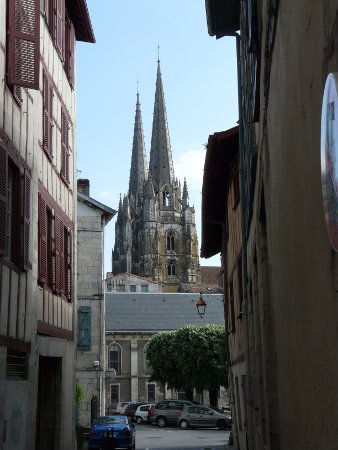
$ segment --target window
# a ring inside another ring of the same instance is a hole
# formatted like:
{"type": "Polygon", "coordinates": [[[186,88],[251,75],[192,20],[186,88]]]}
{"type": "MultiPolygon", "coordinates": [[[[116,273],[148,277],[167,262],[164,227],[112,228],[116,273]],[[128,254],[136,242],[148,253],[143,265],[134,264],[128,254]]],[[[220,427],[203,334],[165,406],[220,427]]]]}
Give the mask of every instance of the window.
{"type": "Polygon", "coordinates": [[[91,310],[90,306],[81,306],[78,311],[78,349],[81,351],[91,351],[91,310]]]}
{"type": "Polygon", "coordinates": [[[6,380],[11,381],[23,380],[27,379],[28,371],[28,361],[27,354],[22,352],[16,351],[7,348],[6,367],[6,380]]]}
{"type": "Polygon", "coordinates": [[[61,110],[61,168],[60,175],[64,182],[68,185],[70,180],[69,177],[69,123],[64,107],[61,110]]]}
{"type": "Polygon", "coordinates": [[[130,285],[130,292],[136,292],[136,285],[130,285]]]}
{"type": "Polygon", "coordinates": [[[163,192],[162,193],[162,202],[163,206],[169,206],[169,193],[167,189],[168,188],[164,188],[163,192]]]}
{"type": "Polygon", "coordinates": [[[120,400],[120,385],[118,384],[114,384],[110,385],[110,399],[111,403],[118,403],[120,400]]]}
{"type": "Polygon", "coordinates": [[[148,402],[155,402],[156,386],[156,384],[154,383],[148,383],[147,386],[147,396],[148,402]]]}
{"type": "Polygon", "coordinates": [[[53,98],[54,94],[53,92],[52,81],[48,78],[46,72],[43,75],[43,148],[50,159],[54,158],[53,157],[53,98]]]}
{"type": "Polygon", "coordinates": [[[119,284],[117,287],[117,292],[125,292],[125,285],[123,284],[119,284]]]}
{"type": "Polygon", "coordinates": [[[147,342],[144,346],[143,354],[144,356],[144,367],[145,371],[149,371],[150,367],[149,360],[147,359],[147,355],[146,355],[148,343],[147,342]]]}
{"type": "Polygon", "coordinates": [[[148,292],[149,290],[149,286],[147,285],[141,285],[141,292],[148,292]]]}
{"type": "Polygon", "coordinates": [[[114,343],[110,345],[108,350],[109,354],[109,368],[111,369],[115,369],[117,375],[121,373],[121,347],[118,343],[114,343]]]}
{"type": "Polygon", "coordinates": [[[8,35],[7,44],[7,82],[18,95],[19,92],[17,86],[26,87],[37,90],[39,89],[40,33],[40,0],[7,0],[8,14],[7,31],[8,35]]]}
{"type": "MultiPolygon", "coordinates": [[[[30,174],[19,154],[9,143],[7,148],[0,146],[0,256],[5,258],[12,263],[18,266],[21,264],[22,268],[27,271],[30,269],[29,250],[30,226],[30,193],[31,183],[30,174]]],[[[3,136],[3,142],[9,142],[4,133],[0,133],[0,140],[3,136]]]]}
{"type": "Polygon", "coordinates": [[[39,220],[38,224],[39,234],[39,282],[43,285],[48,287],[55,293],[59,295],[64,296],[70,301],[72,300],[72,233],[69,227],[65,225],[65,221],[69,220],[66,216],[53,210],[39,192],[39,220]]]}
{"type": "Polygon", "coordinates": [[[168,276],[175,276],[176,272],[175,268],[175,264],[173,263],[169,263],[168,266],[168,276]]]}
{"type": "Polygon", "coordinates": [[[71,87],[74,87],[74,66],[75,44],[75,31],[72,23],[70,20],[65,4],[65,0],[41,0],[41,12],[45,20],[45,22],[49,30],[51,37],[58,52],[71,87]]]}
{"type": "Polygon", "coordinates": [[[108,282],[107,280],[107,291],[110,292],[112,291],[112,284],[110,279],[108,282]]]}
{"type": "Polygon", "coordinates": [[[166,240],[166,245],[167,251],[174,251],[175,249],[175,238],[173,233],[171,232],[169,233],[168,234],[166,240]]]}

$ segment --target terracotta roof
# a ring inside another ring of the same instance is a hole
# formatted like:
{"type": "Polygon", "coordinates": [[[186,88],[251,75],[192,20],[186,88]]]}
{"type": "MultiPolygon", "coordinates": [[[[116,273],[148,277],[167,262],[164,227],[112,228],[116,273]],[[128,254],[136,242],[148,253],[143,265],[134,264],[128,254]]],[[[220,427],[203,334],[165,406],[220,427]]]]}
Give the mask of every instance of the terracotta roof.
{"type": "Polygon", "coordinates": [[[201,266],[201,284],[214,285],[220,286],[220,277],[221,267],[219,266],[201,266]]]}

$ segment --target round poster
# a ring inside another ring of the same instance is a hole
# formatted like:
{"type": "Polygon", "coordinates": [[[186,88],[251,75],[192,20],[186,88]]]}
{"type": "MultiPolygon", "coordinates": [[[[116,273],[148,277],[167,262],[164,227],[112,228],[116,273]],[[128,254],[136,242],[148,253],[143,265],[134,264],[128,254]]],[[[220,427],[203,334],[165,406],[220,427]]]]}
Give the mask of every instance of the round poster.
{"type": "Polygon", "coordinates": [[[338,251],[338,105],[337,74],[332,73],[328,75],[325,86],[322,106],[321,127],[321,173],[323,197],[325,216],[330,242],[335,251],[338,251]]]}

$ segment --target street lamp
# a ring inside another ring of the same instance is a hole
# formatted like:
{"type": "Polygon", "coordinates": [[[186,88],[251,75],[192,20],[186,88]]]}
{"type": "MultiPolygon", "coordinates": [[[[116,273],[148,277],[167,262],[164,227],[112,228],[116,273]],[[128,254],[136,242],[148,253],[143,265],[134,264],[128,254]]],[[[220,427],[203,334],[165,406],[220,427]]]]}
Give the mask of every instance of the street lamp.
{"type": "Polygon", "coordinates": [[[204,300],[202,296],[202,292],[200,292],[200,298],[196,301],[196,305],[198,313],[201,319],[202,319],[205,313],[205,311],[207,304],[204,300]]]}

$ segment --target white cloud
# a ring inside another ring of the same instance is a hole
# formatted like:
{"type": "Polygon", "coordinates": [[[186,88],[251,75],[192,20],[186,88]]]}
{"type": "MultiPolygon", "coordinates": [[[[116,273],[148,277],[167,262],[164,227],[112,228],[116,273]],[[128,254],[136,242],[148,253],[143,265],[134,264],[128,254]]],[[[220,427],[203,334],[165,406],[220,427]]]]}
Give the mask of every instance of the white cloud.
{"type": "Polygon", "coordinates": [[[192,189],[201,191],[203,180],[203,174],[205,155],[205,149],[202,147],[197,148],[192,148],[185,151],[180,154],[174,163],[175,170],[175,174],[179,180],[183,183],[184,177],[186,178],[189,190],[192,189]]]}

